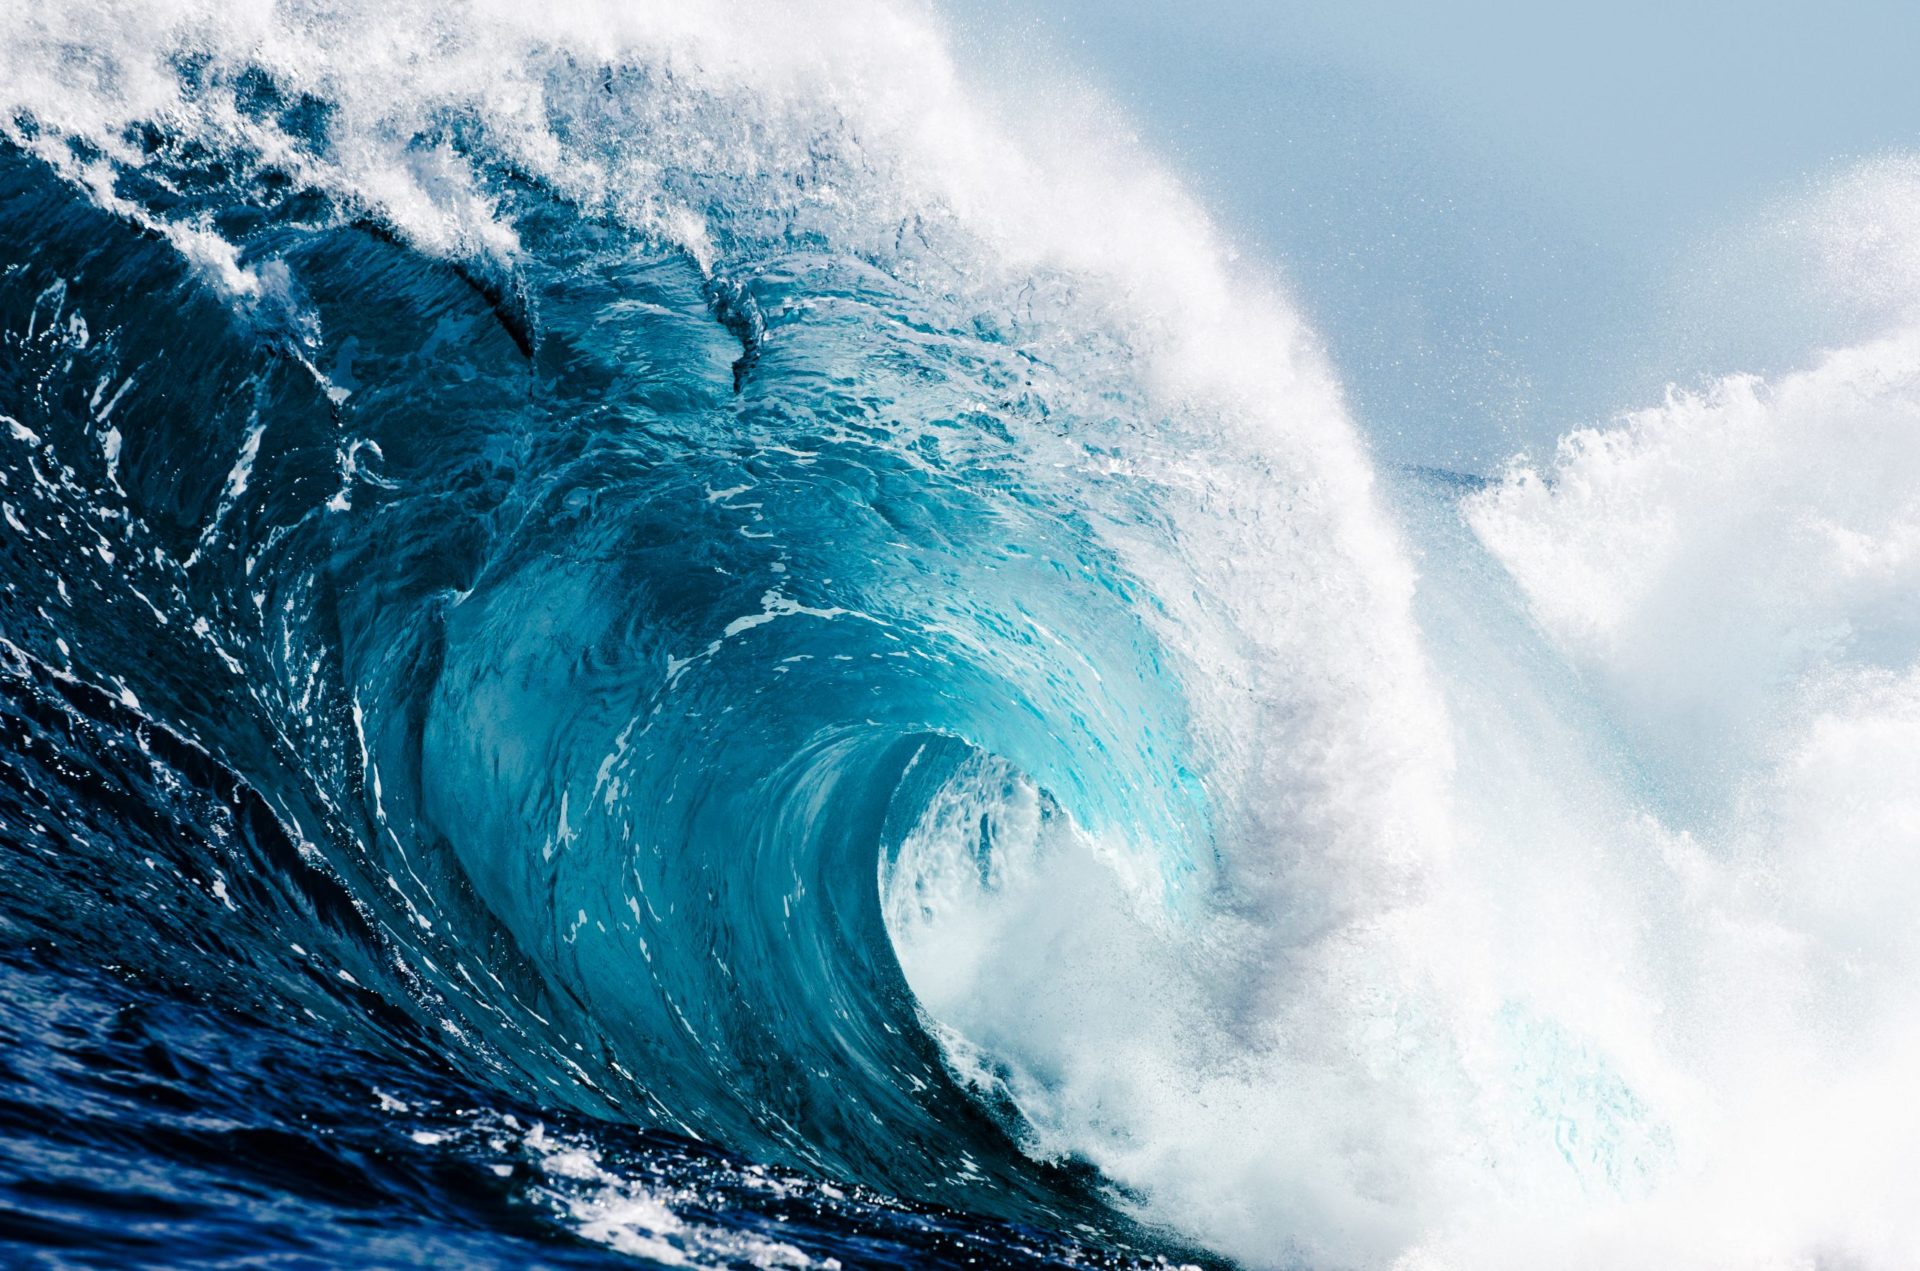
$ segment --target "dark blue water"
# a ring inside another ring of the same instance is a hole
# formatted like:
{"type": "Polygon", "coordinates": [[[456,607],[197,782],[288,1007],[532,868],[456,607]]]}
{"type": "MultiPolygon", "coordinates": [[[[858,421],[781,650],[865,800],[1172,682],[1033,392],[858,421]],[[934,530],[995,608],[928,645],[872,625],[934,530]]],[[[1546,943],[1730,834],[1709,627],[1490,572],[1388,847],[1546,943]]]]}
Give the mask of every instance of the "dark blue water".
{"type": "MultiPolygon", "coordinates": [[[[154,160],[119,183],[143,209],[212,223],[274,294],[239,305],[151,231],[102,209],[16,144],[0,149],[0,494],[6,508],[0,603],[0,1014],[5,1108],[0,1173],[7,1261],[36,1265],[577,1265],[615,1256],[708,1266],[1116,1265],[1175,1247],[1114,1212],[1089,1168],[1029,1161],[1001,1121],[956,1087],[919,1022],[882,926],[875,869],[917,789],[999,734],[1044,766],[1093,741],[1038,730],[1015,675],[981,663],[951,629],[988,597],[943,595],[958,571],[1005,567],[1002,595],[1044,575],[1057,603],[1099,604],[1119,586],[1067,512],[1003,478],[1012,443],[992,414],[952,408],[956,379],[1026,411],[1019,359],[821,244],[781,245],[743,283],[706,276],[685,253],[591,221],[541,187],[489,172],[527,244],[511,278],[430,256],[325,195],[153,127],[138,138],[154,160]]],[[[253,108],[299,111],[258,76],[253,108]]]]}

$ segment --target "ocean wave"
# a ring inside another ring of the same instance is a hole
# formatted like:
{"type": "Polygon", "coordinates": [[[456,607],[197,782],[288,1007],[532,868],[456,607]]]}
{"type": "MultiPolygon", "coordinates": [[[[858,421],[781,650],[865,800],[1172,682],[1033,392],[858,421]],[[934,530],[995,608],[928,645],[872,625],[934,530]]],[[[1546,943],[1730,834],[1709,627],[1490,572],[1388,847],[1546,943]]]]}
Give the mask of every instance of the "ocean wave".
{"type": "Polygon", "coordinates": [[[1914,1239],[1892,1183],[1914,1173],[1896,1077],[1912,1048],[1910,884],[1916,772],[1912,337],[1901,327],[1769,384],[1743,377],[1565,441],[1556,460],[1487,479],[1376,468],[1310,332],[1171,178],[1085,99],[1006,100],[956,65],[937,19],[915,7],[227,3],[168,2],[21,11],[0,26],[0,455],[8,848],[7,929],[254,1019],[287,1050],[355,1056],[369,1074],[342,1131],[488,1179],[576,1237],[667,1265],[820,1265],[972,1256],[950,1213],[983,1215],[1000,1259],[1227,1257],[1255,1266],[1791,1265],[1817,1254],[1897,1266],[1914,1239]]]}

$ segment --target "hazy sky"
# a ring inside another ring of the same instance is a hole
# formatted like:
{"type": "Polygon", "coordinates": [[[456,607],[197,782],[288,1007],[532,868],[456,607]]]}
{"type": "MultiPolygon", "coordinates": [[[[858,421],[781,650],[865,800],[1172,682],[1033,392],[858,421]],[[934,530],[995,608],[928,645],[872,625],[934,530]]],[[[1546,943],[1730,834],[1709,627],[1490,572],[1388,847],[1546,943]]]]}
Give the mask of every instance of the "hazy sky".
{"type": "Polygon", "coordinates": [[[1755,284],[1702,281],[1704,263],[1761,217],[1861,159],[1920,145],[1920,2],[1583,4],[1486,0],[1425,4],[1397,1],[950,0],[962,30],[981,40],[1039,41],[1104,86],[1232,227],[1275,260],[1330,345],[1362,416],[1386,456],[1483,469],[1514,449],[1657,396],[1666,382],[1790,357],[1801,348],[1789,302],[1755,284]]]}

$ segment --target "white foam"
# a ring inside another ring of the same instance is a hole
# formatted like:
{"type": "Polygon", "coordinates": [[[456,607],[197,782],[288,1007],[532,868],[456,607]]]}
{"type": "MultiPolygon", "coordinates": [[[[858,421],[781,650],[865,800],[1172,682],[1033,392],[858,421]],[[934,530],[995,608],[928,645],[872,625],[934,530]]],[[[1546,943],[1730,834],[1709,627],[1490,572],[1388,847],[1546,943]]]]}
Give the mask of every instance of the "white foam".
{"type": "Polygon", "coordinates": [[[1454,714],[1440,741],[1415,652],[1395,661],[1408,620],[1389,600],[1408,576],[1389,546],[1373,557],[1318,524],[1310,548],[1328,573],[1274,589],[1250,526],[1314,526],[1268,470],[1243,494],[1214,462],[1242,454],[1229,436],[1173,474],[1229,514],[1180,520],[1181,555],[1151,576],[1199,578],[1207,603],[1167,640],[1208,672],[1187,684],[1208,728],[1234,721],[1213,793],[1245,818],[1227,821],[1223,898],[1170,926],[1124,866],[1126,851],[1063,822],[1034,826],[1016,780],[964,772],[927,812],[886,884],[901,961],[961,1079],[1017,1109],[1034,1153],[1085,1156],[1132,1190],[1135,1207],[1255,1264],[1409,1267],[1905,1267],[1920,1250],[1920,1223],[1903,1197],[1920,1172],[1906,1073],[1920,1056],[1920,943],[1908,918],[1920,896],[1920,334],[1914,325],[1912,165],[1885,161],[1848,178],[1806,210],[1834,287],[1870,277],[1885,332],[1770,381],[1740,376],[1567,439],[1544,472],[1523,464],[1467,507],[1474,531],[1514,582],[1550,653],[1502,615],[1498,584],[1468,568],[1442,572],[1438,623],[1425,633],[1454,714]],[[1301,588],[1338,588],[1354,569],[1372,601],[1288,606],[1301,588]],[[1340,692],[1355,647],[1381,671],[1374,694],[1340,692]],[[975,827],[984,815],[1007,862],[980,875],[975,827]],[[1388,627],[1341,649],[1367,619],[1388,627]]]}
{"type": "Polygon", "coordinates": [[[1896,267],[1920,241],[1908,164],[1881,163],[1848,177],[1806,209],[1836,286],[1879,286],[1890,331],[1769,381],[1739,376],[1565,439],[1551,466],[1522,465],[1469,507],[1475,531],[1512,574],[1539,626],[1590,686],[1647,774],[1639,796],[1621,794],[1582,835],[1619,881],[1609,907],[1629,928],[1618,968],[1586,973],[1596,992],[1615,986],[1640,1005],[1626,1039],[1666,1073],[1657,1109],[1672,1130],[1674,1162],[1647,1196],[1584,1216],[1597,1266],[1656,1258],[1667,1265],[1909,1265],[1920,1246],[1920,1225],[1899,1195],[1920,1173],[1913,1102],[1901,1092],[1920,1035],[1919,948],[1907,919],[1920,888],[1920,485],[1920,328],[1910,327],[1920,276],[1896,267]]]}

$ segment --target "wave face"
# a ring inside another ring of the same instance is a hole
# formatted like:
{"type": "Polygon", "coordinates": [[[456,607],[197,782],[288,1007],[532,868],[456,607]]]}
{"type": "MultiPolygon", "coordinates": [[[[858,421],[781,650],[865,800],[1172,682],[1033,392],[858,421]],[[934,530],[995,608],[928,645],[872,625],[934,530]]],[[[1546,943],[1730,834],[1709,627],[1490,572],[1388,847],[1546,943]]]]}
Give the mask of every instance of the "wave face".
{"type": "MultiPolygon", "coordinates": [[[[29,1243],[137,1196],[144,1218],[99,1237],[133,1257],[203,1261],[286,1240],[333,1259],[562,1263],[620,1252],[674,1266],[1063,1264],[1220,1255],[1252,1266],[1901,1265],[1920,1244],[1897,1182],[1920,1174],[1902,1081],[1920,1038],[1909,913],[1920,822],[1915,337],[1903,327],[1770,386],[1744,378],[1567,440],[1553,465],[1484,479],[1375,471],[1309,334],[1172,181],[1083,99],[1003,102],[961,76],[932,17],[897,5],[517,6],[171,2],[11,13],[0,27],[0,545],[0,827],[5,837],[6,1201],[29,1243]]],[[[1900,207],[1911,185],[1895,164],[1858,178],[1900,207]]]]}

